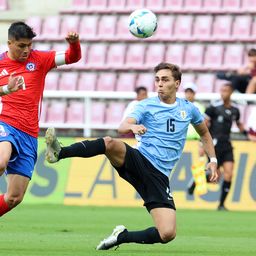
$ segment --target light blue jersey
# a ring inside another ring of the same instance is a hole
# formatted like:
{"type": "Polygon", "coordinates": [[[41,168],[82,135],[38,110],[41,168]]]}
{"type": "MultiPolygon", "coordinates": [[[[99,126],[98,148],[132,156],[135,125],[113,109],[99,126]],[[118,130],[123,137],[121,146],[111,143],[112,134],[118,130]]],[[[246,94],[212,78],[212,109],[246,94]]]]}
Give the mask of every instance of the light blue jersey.
{"type": "Polygon", "coordinates": [[[169,176],[171,171],[182,153],[185,143],[188,126],[190,123],[197,125],[203,122],[203,117],[198,109],[190,102],[184,99],[176,98],[176,102],[173,104],[166,104],[160,101],[159,97],[152,97],[139,102],[132,113],[128,116],[136,119],[137,124],[142,124],[147,128],[147,132],[142,137],[138,149],[157,169],[167,176],[169,176]]]}

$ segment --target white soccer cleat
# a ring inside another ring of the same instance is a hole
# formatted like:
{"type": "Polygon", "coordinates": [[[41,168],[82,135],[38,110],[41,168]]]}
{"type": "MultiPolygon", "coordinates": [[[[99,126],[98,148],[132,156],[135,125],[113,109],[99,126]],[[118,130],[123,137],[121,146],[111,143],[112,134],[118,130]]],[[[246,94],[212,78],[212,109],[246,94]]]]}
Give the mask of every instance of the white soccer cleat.
{"type": "Polygon", "coordinates": [[[61,146],[56,136],[55,128],[51,127],[47,129],[45,136],[46,144],[47,146],[45,155],[45,159],[50,163],[54,163],[58,161],[59,160],[58,158],[61,148],[61,146]]]}
{"type": "Polygon", "coordinates": [[[126,227],[122,225],[119,225],[115,227],[111,235],[105,239],[101,241],[97,247],[96,246],[96,250],[107,250],[115,246],[117,246],[117,238],[119,234],[126,230],[126,227]]]}

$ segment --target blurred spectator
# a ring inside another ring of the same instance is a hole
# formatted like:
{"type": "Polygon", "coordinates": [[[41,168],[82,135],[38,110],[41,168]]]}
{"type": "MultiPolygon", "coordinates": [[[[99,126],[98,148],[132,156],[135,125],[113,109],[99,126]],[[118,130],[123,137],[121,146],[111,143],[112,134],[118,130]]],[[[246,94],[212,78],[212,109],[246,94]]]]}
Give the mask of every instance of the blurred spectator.
{"type": "Polygon", "coordinates": [[[253,48],[248,51],[248,62],[246,66],[241,68],[234,73],[226,72],[218,72],[216,76],[220,79],[228,80],[232,82],[232,86],[235,91],[238,91],[242,93],[256,93],[256,49],[254,48],[253,48]]]}

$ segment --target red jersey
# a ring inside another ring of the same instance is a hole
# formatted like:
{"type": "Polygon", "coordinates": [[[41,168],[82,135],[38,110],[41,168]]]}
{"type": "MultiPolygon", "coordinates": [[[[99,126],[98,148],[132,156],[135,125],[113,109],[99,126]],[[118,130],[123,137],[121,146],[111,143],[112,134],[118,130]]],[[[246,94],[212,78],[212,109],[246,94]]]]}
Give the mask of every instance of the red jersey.
{"type": "Polygon", "coordinates": [[[7,52],[0,54],[0,86],[8,84],[8,78],[11,73],[15,72],[15,75],[19,75],[23,76],[25,84],[24,88],[10,94],[0,97],[0,120],[34,137],[38,137],[40,112],[46,75],[47,75],[48,71],[56,66],[55,61],[55,51],[42,51],[32,50],[28,58],[25,62],[19,62],[11,59],[7,56],[7,52]]]}

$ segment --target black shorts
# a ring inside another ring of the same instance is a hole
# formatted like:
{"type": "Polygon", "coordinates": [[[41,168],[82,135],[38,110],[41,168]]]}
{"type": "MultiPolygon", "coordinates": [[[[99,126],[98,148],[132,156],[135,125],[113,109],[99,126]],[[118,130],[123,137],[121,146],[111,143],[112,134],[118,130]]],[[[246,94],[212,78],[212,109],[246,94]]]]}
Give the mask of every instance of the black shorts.
{"type": "Polygon", "coordinates": [[[124,165],[121,167],[114,167],[117,171],[120,177],[121,177],[131,184],[136,190],[144,201],[144,205],[150,213],[150,209],[159,208],[170,208],[176,210],[174,201],[172,196],[170,193],[169,181],[168,177],[156,169],[137,149],[133,148],[126,144],[126,153],[124,165]]]}
{"type": "Polygon", "coordinates": [[[221,142],[219,140],[215,147],[216,156],[218,161],[218,167],[222,166],[224,162],[234,162],[233,149],[233,148],[230,141],[225,141],[221,142]]]}

